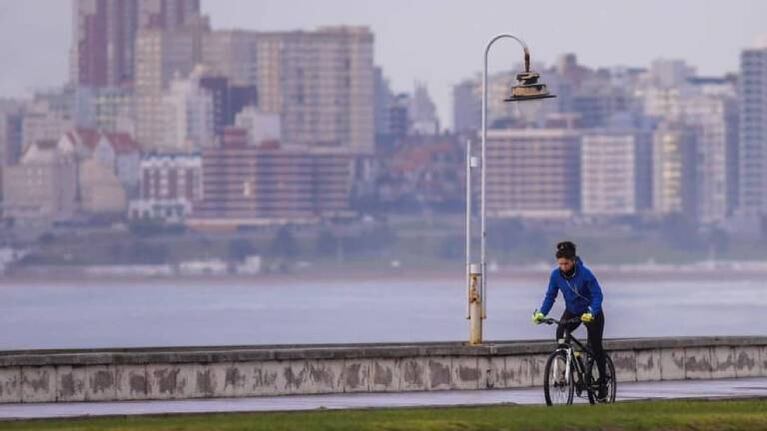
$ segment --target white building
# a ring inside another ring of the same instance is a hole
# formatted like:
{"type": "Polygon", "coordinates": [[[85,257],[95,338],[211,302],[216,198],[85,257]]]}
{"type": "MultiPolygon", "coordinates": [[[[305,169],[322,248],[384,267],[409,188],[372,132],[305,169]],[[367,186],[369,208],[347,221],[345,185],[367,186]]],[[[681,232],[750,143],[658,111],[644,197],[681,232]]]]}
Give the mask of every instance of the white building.
{"type": "Polygon", "coordinates": [[[634,214],[637,210],[636,195],[637,188],[636,179],[636,169],[637,165],[636,154],[636,136],[631,133],[596,133],[585,135],[582,140],[581,153],[581,211],[584,215],[605,216],[617,216],[634,214]]]}
{"type": "Polygon", "coordinates": [[[181,222],[192,212],[194,202],[200,199],[202,191],[201,177],[202,161],[200,154],[158,154],[144,157],[140,164],[140,197],[130,202],[129,216],[135,219],[139,218],[156,219],[172,222],[181,222]]]}
{"type": "Polygon", "coordinates": [[[201,148],[212,146],[215,138],[214,123],[214,109],[212,95],[206,90],[199,87],[199,74],[194,73],[187,79],[174,79],[171,83],[169,90],[163,99],[163,114],[165,118],[165,126],[161,150],[165,152],[198,152],[201,148]]]}
{"type": "Polygon", "coordinates": [[[249,145],[258,145],[267,141],[281,141],[282,139],[280,116],[278,114],[263,112],[252,106],[248,106],[235,116],[235,126],[246,130],[249,145]]]}

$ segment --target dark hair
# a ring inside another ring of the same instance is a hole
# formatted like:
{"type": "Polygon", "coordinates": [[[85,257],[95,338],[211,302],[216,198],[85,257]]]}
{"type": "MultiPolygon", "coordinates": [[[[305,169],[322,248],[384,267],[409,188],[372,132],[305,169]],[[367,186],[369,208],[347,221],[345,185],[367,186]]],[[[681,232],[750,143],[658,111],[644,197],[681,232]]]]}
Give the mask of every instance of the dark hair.
{"type": "Polygon", "coordinates": [[[576,246],[573,242],[569,241],[558,242],[557,247],[556,256],[557,259],[562,258],[571,259],[575,259],[576,255],[576,246]]]}

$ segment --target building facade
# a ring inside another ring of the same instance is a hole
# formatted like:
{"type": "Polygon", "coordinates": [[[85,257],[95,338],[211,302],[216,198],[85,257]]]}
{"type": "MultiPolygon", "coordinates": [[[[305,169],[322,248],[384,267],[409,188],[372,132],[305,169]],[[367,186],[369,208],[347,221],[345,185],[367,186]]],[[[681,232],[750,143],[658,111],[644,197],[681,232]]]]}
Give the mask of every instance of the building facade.
{"type": "Polygon", "coordinates": [[[488,131],[487,154],[487,214],[492,217],[561,218],[573,216],[579,212],[581,200],[580,194],[581,182],[581,158],[580,154],[581,132],[570,129],[492,129],[488,131]]]}
{"type": "Polygon", "coordinates": [[[206,36],[203,51],[206,64],[214,70],[231,77],[233,83],[253,85],[258,89],[258,107],[263,112],[280,114],[285,145],[330,147],[362,154],[372,154],[374,147],[374,92],[373,35],[366,27],[328,27],[309,32],[279,32],[215,31],[206,36]]]}
{"type": "Polygon", "coordinates": [[[195,208],[193,224],[204,225],[236,226],[269,223],[300,222],[312,222],[327,217],[348,216],[353,170],[353,158],[346,154],[306,150],[268,149],[237,145],[203,150],[202,157],[203,186],[202,199],[195,208]]]}
{"type": "Polygon", "coordinates": [[[45,224],[70,219],[77,212],[77,167],[74,158],[60,151],[55,141],[38,141],[25,150],[19,164],[4,167],[2,174],[3,200],[3,219],[12,220],[16,225],[35,224],[45,224]]]}
{"type": "Polygon", "coordinates": [[[197,154],[153,154],[143,158],[140,163],[140,197],[130,202],[129,216],[134,219],[153,219],[171,222],[180,222],[190,215],[194,204],[200,200],[202,188],[201,183],[201,156],[197,154]]]}
{"type": "Polygon", "coordinates": [[[636,158],[637,148],[636,135],[632,133],[588,133],[583,136],[581,150],[581,211],[583,215],[598,216],[623,216],[636,214],[637,210],[637,162],[636,158]]]}
{"type": "Polygon", "coordinates": [[[163,102],[164,94],[173,79],[183,79],[189,76],[195,67],[202,59],[202,36],[209,31],[208,19],[200,18],[185,25],[168,30],[156,28],[143,29],[138,33],[136,41],[135,92],[136,140],[147,150],[163,150],[163,136],[165,128],[164,106],[163,102]]]}
{"type": "Polygon", "coordinates": [[[659,215],[681,214],[692,220],[697,219],[699,181],[698,170],[698,142],[699,130],[682,124],[665,122],[660,125],[653,135],[653,211],[659,215]]]}
{"type": "Polygon", "coordinates": [[[199,75],[195,72],[187,79],[174,79],[163,100],[162,115],[164,127],[162,145],[154,148],[159,151],[174,153],[181,152],[194,153],[199,152],[201,148],[213,146],[215,141],[215,110],[213,93],[200,86],[199,75]]]}
{"type": "Polygon", "coordinates": [[[739,97],[740,103],[739,180],[739,212],[745,216],[762,216],[767,213],[767,47],[745,49],[741,54],[740,63],[739,97]]]}
{"type": "Polygon", "coordinates": [[[139,1],[135,0],[74,0],[73,5],[73,40],[70,55],[71,83],[92,87],[118,86],[132,82],[134,75],[134,48],[135,38],[138,27],[139,1]]]}

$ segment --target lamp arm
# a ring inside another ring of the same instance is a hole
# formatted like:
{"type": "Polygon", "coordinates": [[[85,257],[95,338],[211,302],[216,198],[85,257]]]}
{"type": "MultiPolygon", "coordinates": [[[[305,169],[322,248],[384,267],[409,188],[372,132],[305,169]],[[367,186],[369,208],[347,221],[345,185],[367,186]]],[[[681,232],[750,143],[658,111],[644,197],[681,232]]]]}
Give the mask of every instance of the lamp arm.
{"type": "Polygon", "coordinates": [[[481,309],[482,318],[486,318],[487,290],[486,292],[487,282],[486,253],[486,153],[487,127],[487,99],[488,59],[490,49],[495,42],[501,39],[508,38],[515,40],[522,46],[524,53],[525,72],[530,72],[530,55],[528,46],[522,39],[510,34],[499,34],[489,41],[484,52],[484,63],[482,87],[481,124],[482,129],[481,136],[481,160],[480,183],[480,228],[481,232],[480,241],[480,261],[481,279],[480,294],[482,310],[481,309]]]}

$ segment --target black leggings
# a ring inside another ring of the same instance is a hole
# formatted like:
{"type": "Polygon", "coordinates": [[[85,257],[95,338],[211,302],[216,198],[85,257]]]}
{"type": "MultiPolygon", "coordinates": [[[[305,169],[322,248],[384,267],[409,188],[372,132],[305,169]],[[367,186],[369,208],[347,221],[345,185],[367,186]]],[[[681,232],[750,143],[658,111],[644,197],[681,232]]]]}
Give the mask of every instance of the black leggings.
{"type": "MultiPolygon", "coordinates": [[[[602,341],[604,329],[604,309],[590,322],[585,324],[587,330],[588,344],[590,348],[593,352],[601,380],[606,374],[605,355],[603,350],[602,341]]],[[[576,322],[565,325],[558,325],[556,332],[556,336],[557,340],[564,338],[565,326],[572,332],[580,326],[580,322],[576,322]]],[[[560,320],[567,320],[579,317],[579,315],[575,315],[565,310],[560,320]]]]}

